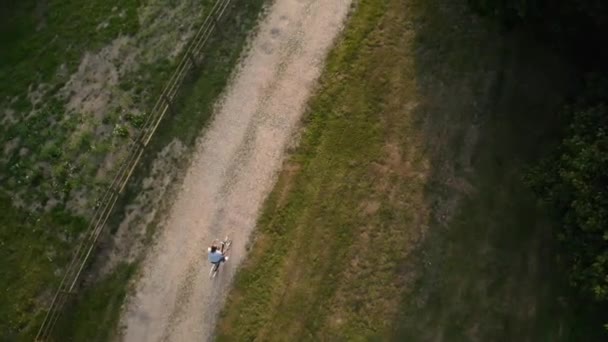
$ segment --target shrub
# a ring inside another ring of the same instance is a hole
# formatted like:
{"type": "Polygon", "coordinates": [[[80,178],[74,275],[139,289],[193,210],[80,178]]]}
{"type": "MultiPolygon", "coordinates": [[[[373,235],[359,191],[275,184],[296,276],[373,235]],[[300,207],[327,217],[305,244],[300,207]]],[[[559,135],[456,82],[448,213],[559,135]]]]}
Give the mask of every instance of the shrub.
{"type": "Polygon", "coordinates": [[[125,126],[121,124],[117,124],[114,129],[113,134],[115,136],[119,137],[124,138],[129,136],[129,131],[125,126]]]}
{"type": "Polygon", "coordinates": [[[585,108],[574,109],[570,126],[557,155],[544,161],[532,170],[529,176],[530,183],[543,200],[551,205],[560,223],[560,227],[557,235],[562,244],[564,255],[570,268],[570,279],[574,285],[593,294],[597,300],[608,300],[608,119],[608,109],[603,103],[585,108]]]}

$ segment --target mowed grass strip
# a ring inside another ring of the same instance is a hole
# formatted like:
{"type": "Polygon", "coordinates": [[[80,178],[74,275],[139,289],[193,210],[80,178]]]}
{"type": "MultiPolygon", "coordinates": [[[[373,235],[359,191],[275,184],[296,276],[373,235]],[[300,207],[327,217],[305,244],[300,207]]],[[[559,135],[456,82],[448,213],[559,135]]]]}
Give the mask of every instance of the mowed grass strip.
{"type": "Polygon", "coordinates": [[[526,340],[592,340],[602,334],[586,325],[594,314],[569,291],[558,271],[549,222],[522,182],[528,161],[538,158],[553,141],[552,118],[572,85],[566,63],[516,33],[504,35],[471,13],[465,1],[431,0],[360,1],[342,37],[330,55],[316,95],[311,99],[299,148],[289,158],[267,203],[253,238],[248,258],[240,268],[217,327],[218,341],[295,340],[521,341],[526,340]]]}
{"type": "Polygon", "coordinates": [[[301,145],[291,158],[267,204],[259,225],[250,254],[238,276],[219,326],[218,336],[220,340],[234,340],[308,338],[340,336],[380,336],[395,316],[399,297],[405,284],[405,277],[396,277],[410,241],[419,238],[420,229],[408,230],[407,226],[417,226],[425,214],[415,204],[423,194],[424,180],[428,162],[414,150],[410,151],[415,163],[408,166],[401,158],[400,133],[411,125],[407,103],[416,104],[416,83],[401,81],[415,79],[415,69],[412,61],[395,54],[413,35],[398,36],[390,25],[395,4],[388,1],[362,1],[351,19],[344,36],[330,56],[317,96],[312,100],[301,145]]]}

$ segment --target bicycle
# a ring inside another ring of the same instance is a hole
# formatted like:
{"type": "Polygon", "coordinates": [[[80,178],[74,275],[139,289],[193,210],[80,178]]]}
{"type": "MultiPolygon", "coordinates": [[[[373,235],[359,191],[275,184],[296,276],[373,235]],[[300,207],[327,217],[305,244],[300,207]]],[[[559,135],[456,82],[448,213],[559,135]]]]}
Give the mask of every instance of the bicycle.
{"type": "MultiPolygon", "coordinates": [[[[232,244],[232,240],[227,237],[229,236],[226,236],[223,241],[218,241],[218,239],[215,239],[212,244],[212,245],[216,245],[217,241],[221,245],[220,250],[222,254],[226,255],[228,251],[229,251],[232,244]]],[[[209,274],[210,279],[216,278],[215,277],[219,271],[219,269],[221,262],[217,262],[219,263],[212,263],[209,274]]]]}

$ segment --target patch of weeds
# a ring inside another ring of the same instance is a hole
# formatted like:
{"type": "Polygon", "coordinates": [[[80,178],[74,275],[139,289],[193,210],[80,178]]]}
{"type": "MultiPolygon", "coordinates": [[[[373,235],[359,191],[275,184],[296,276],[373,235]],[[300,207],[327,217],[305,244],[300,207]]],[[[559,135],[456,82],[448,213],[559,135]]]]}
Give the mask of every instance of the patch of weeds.
{"type": "Polygon", "coordinates": [[[120,138],[125,138],[129,136],[129,131],[127,127],[125,125],[121,124],[116,124],[113,131],[113,135],[120,138]]]}
{"type": "Polygon", "coordinates": [[[137,128],[141,128],[145,122],[146,119],[144,115],[140,114],[137,114],[129,113],[125,115],[125,120],[130,123],[133,127],[137,128]]]}
{"type": "Polygon", "coordinates": [[[112,146],[111,142],[107,141],[103,141],[103,142],[98,143],[95,145],[95,149],[96,153],[100,156],[104,156],[105,155],[111,150],[112,146]]]}
{"type": "Polygon", "coordinates": [[[121,81],[119,85],[118,85],[121,90],[125,92],[128,92],[134,88],[134,85],[135,81],[131,79],[127,79],[129,80],[125,80],[121,81]]]}
{"type": "Polygon", "coordinates": [[[114,110],[110,110],[108,114],[104,115],[104,116],[102,119],[102,124],[109,125],[113,124],[119,121],[120,117],[120,111],[116,109],[114,110]]]}
{"type": "Polygon", "coordinates": [[[77,145],[77,150],[81,153],[85,152],[91,149],[93,142],[94,137],[92,132],[85,132],[79,137],[77,145]]]}

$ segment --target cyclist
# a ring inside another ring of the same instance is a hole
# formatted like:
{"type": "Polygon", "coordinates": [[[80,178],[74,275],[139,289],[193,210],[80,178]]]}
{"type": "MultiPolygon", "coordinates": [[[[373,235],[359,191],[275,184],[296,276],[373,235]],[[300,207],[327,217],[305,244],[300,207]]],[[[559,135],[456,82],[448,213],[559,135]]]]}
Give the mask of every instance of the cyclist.
{"type": "Polygon", "coordinates": [[[224,243],[221,243],[221,247],[219,249],[217,246],[215,242],[215,240],[210,247],[208,249],[208,259],[210,263],[215,264],[219,268],[220,264],[228,260],[228,257],[223,255],[224,247],[224,243]]]}

